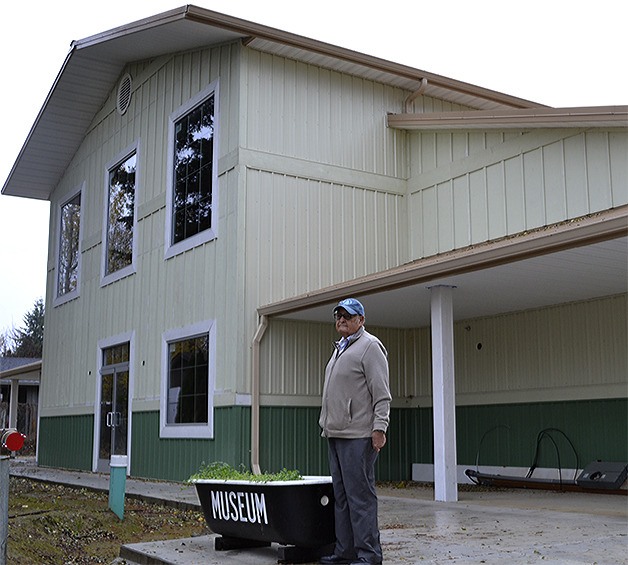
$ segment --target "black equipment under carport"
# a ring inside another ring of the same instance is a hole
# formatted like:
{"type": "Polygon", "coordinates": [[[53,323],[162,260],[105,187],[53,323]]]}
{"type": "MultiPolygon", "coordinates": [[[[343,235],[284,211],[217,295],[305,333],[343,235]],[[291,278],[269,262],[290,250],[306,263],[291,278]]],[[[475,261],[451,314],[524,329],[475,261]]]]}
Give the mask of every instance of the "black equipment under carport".
{"type": "MultiPolygon", "coordinates": [[[[525,476],[511,476],[479,472],[479,447],[476,457],[476,469],[466,469],[465,474],[471,482],[477,485],[492,487],[525,488],[596,493],[620,494],[628,495],[628,489],[622,487],[628,476],[628,464],[618,462],[606,462],[598,460],[587,465],[577,478],[575,474],[580,467],[578,454],[572,442],[561,430],[554,428],[547,428],[538,433],[533,461],[525,476]],[[558,478],[554,479],[532,477],[538,465],[540,450],[540,446],[543,439],[550,440],[556,450],[558,478]],[[567,479],[562,476],[562,468],[559,449],[554,434],[564,438],[573,452],[575,459],[575,471],[573,479],[567,479]]],[[[502,427],[508,429],[508,426],[496,426],[486,431],[480,441],[480,446],[489,432],[502,427]]]]}
{"type": "Polygon", "coordinates": [[[589,489],[620,489],[628,475],[628,466],[624,463],[596,461],[586,466],[576,480],[576,484],[581,487],[589,489]]]}

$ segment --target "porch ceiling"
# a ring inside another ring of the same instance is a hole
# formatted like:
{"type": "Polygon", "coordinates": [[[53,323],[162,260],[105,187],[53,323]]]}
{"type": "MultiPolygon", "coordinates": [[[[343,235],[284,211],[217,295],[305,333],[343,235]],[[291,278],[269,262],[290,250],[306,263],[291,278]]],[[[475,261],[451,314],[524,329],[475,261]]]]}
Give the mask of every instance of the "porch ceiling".
{"type": "MultiPolygon", "coordinates": [[[[430,294],[429,287],[439,285],[455,286],[454,299],[454,316],[456,320],[470,319],[625,293],[628,289],[628,238],[626,236],[581,247],[577,247],[467,273],[439,278],[393,289],[357,296],[365,306],[367,326],[399,327],[403,328],[424,327],[430,325],[430,294]]],[[[331,322],[332,303],[317,306],[279,316],[283,318],[323,322],[331,322]]]]}

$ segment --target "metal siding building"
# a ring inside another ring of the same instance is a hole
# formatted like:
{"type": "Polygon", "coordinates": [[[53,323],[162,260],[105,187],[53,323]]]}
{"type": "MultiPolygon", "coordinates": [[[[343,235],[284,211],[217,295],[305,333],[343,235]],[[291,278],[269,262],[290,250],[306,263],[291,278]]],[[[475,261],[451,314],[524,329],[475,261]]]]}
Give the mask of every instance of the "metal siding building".
{"type": "Polygon", "coordinates": [[[582,109],[565,112],[190,6],[76,42],[2,192],[51,200],[46,322],[38,464],[83,469],[97,469],[103,348],[128,341],[128,451],[131,475],[183,480],[204,461],[220,460],[272,469],[295,466],[307,474],[327,473],[325,449],[317,424],[323,370],[334,338],[330,305],[347,294],[358,294],[367,306],[367,323],[388,347],[394,400],[389,443],[377,470],[381,479],[410,479],[413,463],[432,463],[434,445],[429,285],[456,285],[454,325],[458,461],[470,465],[486,431],[496,426],[510,426],[511,437],[489,443],[483,456],[491,464],[524,466],[538,427],[557,426],[578,440],[582,459],[627,459],[626,221],[628,205],[628,139],[625,107],[596,110],[593,124],[582,109]],[[175,112],[213,84],[217,84],[216,238],[168,257],[165,245],[169,194],[169,121],[175,112]],[[208,321],[212,321],[212,437],[164,437],[159,433],[164,410],[165,335],[208,321]],[[103,282],[107,169],[131,151],[137,154],[132,271],[109,284],[103,282]],[[62,205],[81,191],[80,282],[76,298],[55,304],[62,205]],[[119,113],[118,79],[128,74],[133,79],[128,110],[119,113]],[[59,146],[45,146],[52,130],[59,146]]]}

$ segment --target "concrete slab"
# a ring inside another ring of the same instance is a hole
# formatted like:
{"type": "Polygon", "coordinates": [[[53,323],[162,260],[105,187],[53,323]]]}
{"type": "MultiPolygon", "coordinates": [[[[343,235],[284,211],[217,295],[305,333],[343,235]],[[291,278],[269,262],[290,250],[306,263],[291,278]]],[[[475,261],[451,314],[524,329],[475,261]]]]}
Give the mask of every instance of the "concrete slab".
{"type": "MultiPolygon", "coordinates": [[[[509,499],[516,504],[510,507],[503,496],[502,506],[489,506],[486,501],[471,500],[455,503],[441,503],[400,497],[380,496],[380,516],[381,538],[386,564],[447,563],[528,564],[541,562],[570,565],[580,563],[617,565],[628,563],[628,524],[626,516],[626,500],[620,497],[592,504],[598,509],[595,514],[575,510],[578,504],[562,499],[563,510],[548,510],[534,495],[532,504],[517,504],[516,499],[526,498],[526,493],[509,493],[509,499]],[[617,498],[623,499],[623,511],[618,505],[615,511],[599,513],[606,502],[615,507],[617,498]]],[[[179,565],[257,564],[261,565],[277,563],[277,545],[267,548],[219,552],[214,550],[214,536],[125,546],[120,554],[132,563],[159,563],[179,565]]]]}
{"type": "MultiPolygon", "coordinates": [[[[414,486],[406,488],[379,487],[379,520],[386,564],[475,564],[479,563],[519,565],[541,563],[566,564],[628,565],[628,496],[515,489],[460,489],[458,503],[433,502],[433,489],[414,486]]],[[[277,544],[271,547],[217,552],[214,548],[215,535],[148,543],[130,544],[121,548],[121,563],[192,565],[266,564],[277,563],[277,544]]],[[[79,487],[108,490],[108,475],[36,467],[33,461],[11,461],[10,474],[79,487]]],[[[176,483],[127,479],[127,494],[166,503],[198,508],[199,504],[193,487],[176,483]]]]}

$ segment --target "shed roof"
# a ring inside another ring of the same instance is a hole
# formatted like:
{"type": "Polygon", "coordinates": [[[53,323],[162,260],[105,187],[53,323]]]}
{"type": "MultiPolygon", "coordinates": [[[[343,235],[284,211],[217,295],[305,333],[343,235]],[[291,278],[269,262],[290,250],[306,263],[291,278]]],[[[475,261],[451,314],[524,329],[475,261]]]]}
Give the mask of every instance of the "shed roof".
{"type": "Polygon", "coordinates": [[[17,368],[26,365],[28,365],[42,360],[39,358],[33,358],[11,357],[0,357],[0,372],[17,368]]]}
{"type": "Polygon", "coordinates": [[[41,358],[32,358],[10,357],[0,357],[0,377],[4,377],[11,373],[11,374],[23,371],[24,370],[30,370],[41,365],[41,358]]]}
{"type": "Polygon", "coordinates": [[[133,61],[149,60],[162,55],[240,40],[252,48],[392,85],[414,92],[420,89],[423,94],[466,106],[488,111],[514,109],[543,108],[543,105],[505,94],[284,31],[194,6],[187,5],[74,42],[51,88],[2,189],[3,194],[46,200],[58,183],[83,139],[94,116],[102,106],[118,79],[125,65],[133,61]]]}

